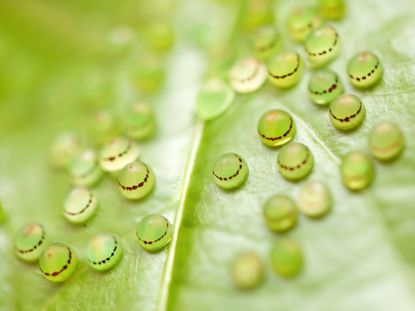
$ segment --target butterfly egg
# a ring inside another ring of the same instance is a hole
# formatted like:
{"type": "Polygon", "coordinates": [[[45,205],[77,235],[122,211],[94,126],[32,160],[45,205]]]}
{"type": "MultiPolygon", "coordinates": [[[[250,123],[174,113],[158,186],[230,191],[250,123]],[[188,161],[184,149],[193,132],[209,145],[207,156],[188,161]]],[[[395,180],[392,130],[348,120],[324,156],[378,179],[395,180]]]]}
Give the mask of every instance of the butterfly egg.
{"type": "Polygon", "coordinates": [[[56,168],[66,168],[73,160],[77,156],[80,151],[80,143],[78,137],[73,133],[69,132],[65,132],[58,135],[55,140],[52,146],[50,154],[50,160],[52,165],[56,168]]]}
{"type": "Polygon", "coordinates": [[[95,70],[85,75],[82,82],[83,88],[81,91],[83,93],[79,95],[83,97],[83,101],[85,104],[85,108],[89,110],[92,109],[101,109],[108,104],[114,94],[114,86],[113,79],[104,74],[99,70],[95,70]]]}
{"type": "Polygon", "coordinates": [[[333,126],[338,129],[344,131],[352,130],[358,127],[363,121],[365,117],[366,111],[365,106],[357,96],[350,94],[344,94],[335,98],[330,104],[329,112],[330,120],[333,126]]]}
{"type": "Polygon", "coordinates": [[[116,138],[119,134],[120,130],[118,121],[114,115],[110,111],[104,110],[100,110],[95,112],[91,116],[91,120],[90,124],[92,133],[95,140],[98,144],[104,144],[116,138]]]}
{"type": "Polygon", "coordinates": [[[62,282],[69,278],[75,271],[78,261],[77,255],[75,253],[70,247],[64,244],[60,243],[51,243],[44,249],[39,258],[39,264],[40,270],[45,278],[52,282],[62,282]]]}
{"type": "Polygon", "coordinates": [[[310,174],[313,168],[314,164],[314,158],[312,153],[306,145],[292,142],[282,148],[278,154],[277,159],[277,163],[278,169],[281,175],[285,178],[292,181],[296,181],[304,178],[310,174]]]}
{"type": "Polygon", "coordinates": [[[351,190],[358,191],[362,190],[366,188],[370,185],[374,178],[375,172],[375,168],[372,160],[364,153],[358,151],[354,151],[345,155],[342,160],[340,168],[342,179],[345,186],[351,190]]]}
{"type": "Polygon", "coordinates": [[[231,268],[231,276],[235,287],[243,289],[252,289],[258,286],[264,279],[265,275],[265,271],[263,263],[261,259],[255,252],[250,251],[246,251],[241,253],[236,257],[232,263],[231,268]]]}
{"type": "Polygon", "coordinates": [[[92,186],[96,184],[102,177],[103,173],[99,164],[96,153],[92,150],[87,150],[77,156],[71,164],[69,170],[72,181],[75,185],[84,186],[92,186]]]}
{"type": "Polygon", "coordinates": [[[111,172],[119,171],[137,159],[139,155],[139,146],[132,141],[122,137],[118,137],[108,143],[102,147],[100,154],[100,159],[99,161],[101,166],[104,171],[111,172]]]}
{"type": "Polygon", "coordinates": [[[263,207],[263,214],[265,222],[268,228],[269,229],[274,232],[283,232],[288,230],[294,227],[297,222],[298,216],[297,208],[293,200],[289,197],[285,195],[278,194],[271,197],[266,201],[263,207]]]}
{"type": "Polygon", "coordinates": [[[121,258],[123,253],[121,244],[117,238],[117,237],[112,234],[102,233],[93,236],[90,240],[86,248],[86,256],[88,263],[94,270],[99,271],[104,271],[108,270],[117,265],[121,258]]]}
{"type": "Polygon", "coordinates": [[[162,59],[156,55],[147,52],[140,56],[136,66],[134,69],[134,80],[137,87],[139,91],[146,93],[152,93],[158,90],[162,85],[165,78],[165,74],[162,59]]]}
{"type": "Polygon", "coordinates": [[[400,127],[396,124],[391,122],[386,121],[382,121],[376,125],[372,128],[369,134],[369,148],[373,156],[380,160],[385,161],[391,160],[395,158],[400,155],[404,148],[405,142],[404,136],[402,131],[400,127]]]}
{"type": "Polygon", "coordinates": [[[152,107],[148,104],[141,102],[131,105],[129,108],[123,115],[123,126],[125,135],[133,139],[139,140],[143,140],[147,139],[153,135],[156,129],[156,116],[152,107]]]}
{"type": "Polygon", "coordinates": [[[286,111],[278,109],[274,109],[268,111],[263,114],[259,120],[257,128],[258,133],[262,143],[269,147],[278,147],[283,145],[287,143],[292,140],[295,135],[296,131],[295,123],[293,119],[286,111]]]}
{"type": "Polygon", "coordinates": [[[105,45],[102,49],[106,57],[107,61],[121,58],[126,56],[126,53],[131,52],[133,46],[136,41],[136,37],[137,35],[135,30],[130,27],[125,25],[116,26],[111,29],[105,39],[105,45]]]}
{"type": "Polygon", "coordinates": [[[329,188],[323,183],[318,181],[314,181],[309,183],[302,187],[299,194],[298,207],[301,212],[307,216],[312,218],[316,218],[321,217],[328,213],[332,206],[332,197],[329,188]]]}
{"type": "Polygon", "coordinates": [[[118,179],[118,184],[121,194],[125,197],[129,199],[141,199],[148,195],[154,189],[155,183],[155,175],[151,168],[146,164],[140,161],[136,161],[127,165],[120,173],[118,179]]]}
{"type": "Polygon", "coordinates": [[[242,185],[246,180],[249,174],[249,170],[248,166],[246,162],[240,155],[233,153],[227,153],[220,156],[216,161],[213,167],[212,174],[214,180],[218,186],[224,189],[231,189],[236,188],[242,185]]]}
{"type": "Polygon", "coordinates": [[[279,275],[284,278],[290,278],[294,277],[299,274],[304,264],[303,254],[301,246],[296,240],[289,238],[280,238],[275,241],[272,247],[270,255],[270,261],[271,267],[275,273],[279,275]]]}
{"type": "Polygon", "coordinates": [[[383,67],[378,57],[373,53],[369,51],[363,51],[354,55],[349,61],[347,65],[347,72],[349,80],[354,87],[359,88],[369,88],[377,84],[381,80],[383,73],[383,67]]]}
{"type": "Polygon", "coordinates": [[[304,45],[305,50],[307,54],[308,60],[313,68],[320,67],[330,62],[338,55],[340,48],[339,36],[337,32],[333,27],[329,25],[325,25],[318,28],[314,30],[308,35],[304,45]]]}
{"type": "Polygon", "coordinates": [[[341,19],[344,15],[345,11],[345,4],[344,0],[319,0],[318,3],[318,9],[319,13],[323,18],[333,20],[337,20],[341,19]]]}
{"type": "Polygon", "coordinates": [[[173,228],[168,219],[161,215],[155,214],[146,216],[139,222],[136,228],[136,234],[139,241],[141,247],[146,250],[152,252],[158,251],[163,248],[171,241],[173,234],[173,228]]]}
{"type": "Polygon", "coordinates": [[[148,25],[144,30],[145,39],[149,46],[156,52],[163,53],[167,52],[171,50],[174,42],[174,31],[172,26],[166,23],[160,22],[153,22],[148,25]]]}
{"type": "Polygon", "coordinates": [[[320,105],[327,105],[338,96],[342,94],[344,91],[343,85],[338,75],[334,72],[330,70],[326,69],[315,72],[312,74],[308,84],[308,93],[310,98],[313,103],[320,105]]]}
{"type": "Polygon", "coordinates": [[[265,26],[258,29],[255,33],[253,37],[252,44],[255,54],[261,61],[266,61],[276,54],[281,48],[282,44],[282,39],[280,35],[276,30],[275,26],[265,26]]]}
{"type": "Polygon", "coordinates": [[[30,223],[21,228],[17,233],[14,239],[14,244],[15,254],[21,259],[28,262],[32,262],[37,260],[45,247],[47,243],[47,239],[44,227],[40,224],[36,223],[30,223]]]}
{"type": "Polygon", "coordinates": [[[254,1],[248,1],[246,8],[245,13],[242,17],[242,25],[244,30],[248,32],[255,31],[257,28],[274,23],[274,9],[273,2],[268,0],[256,0],[254,1]]]}
{"type": "Polygon", "coordinates": [[[302,59],[298,53],[294,52],[281,52],[274,56],[268,63],[268,75],[269,79],[273,84],[279,88],[289,88],[297,84],[301,78],[303,74],[304,68],[304,64],[302,59]]]}
{"type": "Polygon", "coordinates": [[[234,64],[229,73],[229,79],[230,83],[234,90],[238,93],[250,93],[255,91],[259,89],[264,83],[267,77],[267,71],[265,65],[264,65],[254,58],[245,58],[240,60],[234,64]]]}
{"type": "Polygon", "coordinates": [[[289,33],[293,39],[298,42],[303,42],[306,38],[309,33],[314,29],[318,27],[322,24],[322,20],[315,10],[311,8],[307,7],[296,7],[290,12],[288,22],[289,33]]]}
{"type": "Polygon", "coordinates": [[[68,221],[72,223],[79,224],[87,222],[95,213],[98,205],[97,200],[95,196],[91,191],[86,188],[82,187],[77,187],[70,192],[65,200],[64,204],[64,208],[63,215],[68,221]]]}
{"type": "Polygon", "coordinates": [[[233,102],[235,95],[234,91],[226,84],[219,79],[211,79],[204,83],[204,84],[199,91],[196,102],[196,113],[199,118],[206,121],[211,120],[219,116],[227,110],[233,102]]]}

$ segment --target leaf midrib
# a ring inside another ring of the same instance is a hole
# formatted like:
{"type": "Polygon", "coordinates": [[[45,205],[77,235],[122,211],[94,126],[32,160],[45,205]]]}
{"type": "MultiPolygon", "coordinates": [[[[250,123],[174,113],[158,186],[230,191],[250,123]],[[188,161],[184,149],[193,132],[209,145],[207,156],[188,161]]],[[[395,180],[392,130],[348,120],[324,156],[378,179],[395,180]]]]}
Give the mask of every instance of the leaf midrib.
{"type": "Polygon", "coordinates": [[[196,160],[203,134],[204,124],[200,121],[197,122],[193,135],[192,144],[187,163],[179,197],[179,206],[176,211],[174,219],[174,231],[172,240],[170,244],[166,262],[165,262],[157,304],[157,310],[162,311],[167,309],[169,295],[174,263],[176,254],[176,247],[179,235],[188,191],[189,191],[191,178],[195,165],[196,160]]]}

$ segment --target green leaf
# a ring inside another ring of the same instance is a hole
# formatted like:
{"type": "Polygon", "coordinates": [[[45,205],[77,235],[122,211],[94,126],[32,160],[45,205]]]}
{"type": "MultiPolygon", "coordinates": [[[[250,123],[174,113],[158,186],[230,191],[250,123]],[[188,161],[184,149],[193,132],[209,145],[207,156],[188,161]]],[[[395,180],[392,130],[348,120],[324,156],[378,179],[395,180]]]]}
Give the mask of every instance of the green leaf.
{"type": "MultiPolygon", "coordinates": [[[[70,188],[66,175],[51,168],[48,162],[48,151],[55,135],[63,130],[75,129],[87,143],[90,131],[91,94],[89,83],[98,78],[100,94],[110,85],[109,100],[116,111],[137,98],[130,77],[138,52],[128,46],[119,49],[109,56],[101,51],[110,48],[105,42],[109,32],[124,22],[133,29],[140,26],[128,14],[136,6],[127,4],[118,6],[74,3],[56,4],[51,1],[40,5],[14,6],[6,1],[0,8],[0,55],[5,69],[0,72],[0,196],[6,212],[6,222],[0,225],[0,310],[275,310],[411,310],[415,308],[415,208],[415,110],[413,100],[415,92],[415,40],[413,33],[415,17],[410,1],[350,1],[345,19],[334,24],[341,37],[341,55],[329,66],[340,75],[348,91],[361,96],[367,110],[366,120],[358,130],[348,134],[339,133],[330,125],[327,109],[311,104],[305,92],[310,70],[297,87],[282,93],[269,84],[255,94],[238,96],[230,108],[217,119],[203,124],[194,117],[195,100],[207,60],[204,54],[189,46],[186,30],[208,11],[223,17],[227,26],[235,17],[230,5],[224,7],[217,3],[183,1],[177,8],[178,39],[175,48],[166,61],[166,83],[160,95],[145,98],[156,108],[159,125],[156,137],[142,145],[142,159],[154,169],[157,179],[155,192],[146,200],[136,203],[122,199],[111,177],[106,177],[95,189],[100,204],[97,216],[84,227],[67,224],[61,214],[64,197],[70,188]],[[322,220],[300,219],[298,226],[287,234],[298,239],[304,248],[305,268],[294,280],[283,280],[272,273],[268,261],[271,244],[280,237],[269,232],[263,223],[261,206],[271,194],[286,193],[296,198],[303,182],[293,183],[283,180],[276,170],[277,151],[264,147],[257,137],[256,126],[261,113],[272,108],[287,109],[294,117],[298,130],[295,140],[306,144],[315,155],[315,168],[308,180],[323,180],[330,186],[334,199],[334,210],[322,220]],[[125,249],[125,256],[116,268],[104,274],[93,272],[83,263],[69,280],[59,285],[48,283],[35,266],[20,262],[13,254],[13,235],[20,226],[31,220],[43,223],[52,239],[73,245],[80,257],[88,240],[94,233],[106,231],[118,234],[125,249]],[[376,163],[376,178],[372,186],[362,193],[351,193],[341,184],[338,165],[343,154],[356,149],[367,151],[367,134],[371,127],[382,119],[399,123],[406,136],[406,149],[400,158],[389,164],[376,163]],[[375,89],[362,92],[354,90],[347,82],[345,67],[348,59],[356,52],[364,49],[374,50],[379,56],[385,68],[384,80],[375,89]],[[134,231],[137,221],[147,213],[162,213],[174,221],[175,235],[169,247],[158,254],[148,254],[139,247],[134,231]],[[241,291],[234,288],[229,275],[229,266],[235,255],[244,250],[255,250],[264,259],[267,273],[265,283],[253,291],[241,291]],[[247,183],[238,191],[224,192],[213,183],[210,170],[216,158],[223,152],[239,152],[248,162],[250,173],[247,183]],[[85,24],[68,22],[85,19],[89,20],[85,24]],[[33,33],[45,33],[44,37],[36,39],[33,33]]],[[[289,42],[285,28],[285,18],[293,2],[280,0],[276,6],[279,27],[289,42]]],[[[207,22],[209,35],[222,31],[207,22]]],[[[301,47],[286,45],[302,52],[301,47]]]]}

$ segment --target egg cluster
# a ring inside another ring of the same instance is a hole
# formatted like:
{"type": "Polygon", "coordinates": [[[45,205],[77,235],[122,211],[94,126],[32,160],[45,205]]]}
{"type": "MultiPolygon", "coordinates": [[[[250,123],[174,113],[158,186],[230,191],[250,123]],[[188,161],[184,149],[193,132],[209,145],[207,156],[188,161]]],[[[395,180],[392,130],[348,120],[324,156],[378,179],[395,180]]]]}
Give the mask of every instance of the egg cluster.
{"type": "MultiPolygon", "coordinates": [[[[132,100],[123,106],[122,111],[102,110],[93,111],[91,115],[90,130],[75,134],[76,129],[58,134],[50,149],[50,165],[58,171],[65,174],[72,188],[62,200],[61,214],[72,230],[78,230],[91,224],[92,233],[82,252],[63,241],[56,241],[55,234],[44,225],[36,222],[26,224],[15,233],[14,250],[17,257],[26,262],[38,262],[42,275],[51,282],[63,282],[76,272],[80,260],[84,260],[94,271],[105,271],[111,269],[121,261],[124,252],[123,237],[109,232],[95,232],[93,219],[106,217],[102,201],[102,192],[97,189],[104,182],[110,182],[123,198],[139,204],[153,192],[156,185],[156,173],[148,162],[141,159],[144,143],[153,139],[157,134],[157,122],[155,108],[149,102],[132,100]],[[91,137],[85,137],[89,132],[91,137]]],[[[133,79],[138,93],[144,98],[148,94],[156,92],[162,84],[164,75],[163,64],[164,55],[171,50],[174,40],[172,25],[161,22],[148,25],[139,43],[147,46],[148,53],[139,58],[133,79]]],[[[160,251],[172,240],[173,226],[167,218],[159,214],[141,215],[137,223],[137,246],[148,252],[160,251]]],[[[224,100],[230,104],[233,98],[233,90],[226,85],[212,83],[207,86],[206,91],[207,103],[212,96],[224,96],[224,100]]],[[[0,223],[3,219],[3,209],[0,204],[0,223]]],[[[214,116],[210,110],[210,117],[214,116]]]]}
{"type": "MultiPolygon", "coordinates": [[[[295,92],[308,69],[312,69],[306,91],[309,100],[322,109],[327,109],[327,118],[335,130],[334,134],[340,136],[359,128],[366,118],[366,105],[358,95],[361,90],[370,91],[381,82],[384,70],[377,53],[366,50],[356,52],[345,65],[344,76],[349,81],[349,85],[344,84],[342,75],[329,68],[341,51],[343,39],[334,23],[344,17],[346,7],[343,0],[320,0],[317,7],[296,7],[291,10],[287,19],[287,31],[293,42],[285,45],[283,31],[279,32],[273,18],[266,14],[270,1],[259,1],[255,11],[249,12],[245,18],[257,23],[244,30],[252,35],[248,51],[241,52],[228,70],[228,84],[234,91],[232,96],[225,79],[220,79],[220,93],[207,97],[205,89],[201,89],[198,99],[197,114],[205,122],[217,118],[231,107],[233,99],[257,92],[263,88],[274,89],[277,95],[286,91],[295,92]],[[302,45],[303,51],[296,51],[295,45],[302,45]],[[348,91],[350,85],[356,91],[348,91]]],[[[297,182],[310,176],[316,167],[312,150],[300,141],[296,141],[297,128],[295,116],[287,106],[270,102],[270,110],[262,112],[256,127],[259,140],[268,148],[277,149],[275,165],[281,177],[290,182],[297,182]]],[[[321,218],[332,209],[334,202],[329,186],[323,181],[313,180],[301,186],[297,200],[284,193],[276,193],[263,204],[263,216],[265,225],[273,232],[282,233],[294,228],[298,221],[299,212],[312,219],[321,218]]],[[[249,188],[249,159],[229,149],[229,153],[219,155],[210,171],[218,187],[230,193],[245,184],[249,188]]],[[[368,187],[375,177],[375,164],[367,152],[352,150],[342,158],[339,168],[342,182],[349,190],[360,191],[368,187]]],[[[397,157],[404,149],[404,136],[398,125],[388,121],[381,121],[369,132],[368,149],[374,158],[387,162],[397,157]]],[[[284,277],[292,277],[299,273],[303,264],[302,247],[298,241],[280,236],[272,248],[270,254],[271,266],[276,273],[284,277]]],[[[231,275],[236,287],[251,288],[260,283],[264,275],[263,261],[255,252],[246,251],[237,256],[231,267],[231,275]]]]}

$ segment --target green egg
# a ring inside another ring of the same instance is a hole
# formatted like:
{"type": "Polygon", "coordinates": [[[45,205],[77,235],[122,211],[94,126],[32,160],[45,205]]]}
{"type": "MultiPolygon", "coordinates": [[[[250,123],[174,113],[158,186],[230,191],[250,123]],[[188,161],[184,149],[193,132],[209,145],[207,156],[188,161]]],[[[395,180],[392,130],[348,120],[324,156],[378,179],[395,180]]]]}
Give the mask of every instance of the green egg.
{"type": "Polygon", "coordinates": [[[147,93],[153,93],[160,89],[164,82],[165,76],[162,59],[161,59],[155,55],[149,53],[145,53],[138,58],[136,67],[134,71],[134,78],[137,89],[142,92],[147,93]]]}
{"type": "Polygon", "coordinates": [[[77,156],[80,151],[80,143],[77,137],[74,133],[69,132],[65,132],[58,135],[55,140],[52,146],[50,157],[51,164],[56,168],[66,168],[73,160],[77,156]]]}
{"type": "Polygon", "coordinates": [[[267,70],[265,66],[260,62],[254,58],[245,58],[236,62],[231,69],[229,73],[229,80],[231,85],[235,92],[243,94],[253,92],[259,89],[264,83],[267,77],[267,70]]]}
{"type": "Polygon", "coordinates": [[[263,282],[265,275],[265,271],[263,263],[261,259],[255,252],[249,251],[245,251],[237,256],[234,260],[231,267],[231,276],[235,287],[242,289],[252,289],[256,287],[263,282]]]}
{"type": "Polygon", "coordinates": [[[299,195],[298,207],[302,213],[309,217],[314,218],[322,217],[329,212],[332,206],[332,197],[329,188],[322,182],[314,181],[307,184],[301,188],[299,195]]]}
{"type": "Polygon", "coordinates": [[[282,110],[278,109],[268,111],[262,115],[258,123],[257,130],[261,140],[263,144],[269,147],[278,147],[283,145],[289,142],[295,136],[296,130],[295,124],[293,118],[286,112],[282,110]]]}
{"type": "Polygon", "coordinates": [[[256,0],[254,1],[249,1],[246,3],[245,14],[243,14],[242,27],[243,25],[244,30],[249,31],[253,31],[262,26],[274,23],[274,5],[273,1],[267,0],[256,0]]]}
{"type": "Polygon", "coordinates": [[[319,15],[326,19],[333,20],[337,20],[341,19],[344,15],[345,11],[345,5],[344,0],[319,0],[318,7],[319,15]]]}
{"type": "Polygon", "coordinates": [[[358,127],[363,121],[365,117],[366,110],[364,105],[358,97],[354,95],[350,94],[344,94],[337,97],[330,103],[330,107],[329,112],[331,122],[335,128],[345,131],[354,129],[358,127]]]}
{"type": "Polygon", "coordinates": [[[363,51],[354,55],[350,60],[347,65],[347,73],[350,81],[352,85],[358,88],[369,88],[373,86],[378,83],[381,79],[383,74],[383,68],[378,57],[373,53],[369,51],[363,51]]]}
{"type": "Polygon", "coordinates": [[[269,79],[273,84],[279,88],[289,88],[293,86],[298,83],[301,78],[303,74],[304,69],[304,65],[303,61],[298,53],[294,52],[281,52],[275,56],[269,61],[268,68],[268,75],[269,79]]]}
{"type": "Polygon", "coordinates": [[[290,12],[288,23],[288,26],[290,34],[293,39],[298,42],[303,42],[311,31],[316,28],[320,26],[322,22],[322,20],[315,10],[311,8],[307,7],[297,7],[290,12]]]}
{"type": "Polygon", "coordinates": [[[285,195],[278,194],[271,197],[267,200],[263,207],[263,213],[266,225],[271,231],[278,232],[283,232],[288,230],[295,226],[297,222],[298,216],[297,208],[293,200],[289,196],[285,195]]]}
{"type": "Polygon", "coordinates": [[[325,69],[313,73],[309,81],[308,88],[308,93],[310,98],[313,103],[320,105],[328,105],[331,101],[344,92],[343,84],[337,74],[331,70],[325,69]]]}
{"type": "Polygon", "coordinates": [[[168,52],[172,48],[174,41],[174,32],[172,26],[166,23],[158,22],[154,22],[149,25],[145,30],[145,36],[147,43],[151,46],[153,50],[157,52],[162,53],[168,52]]]}
{"type": "Polygon", "coordinates": [[[77,187],[70,192],[66,199],[64,203],[64,208],[63,215],[69,222],[77,224],[85,223],[93,216],[96,211],[98,205],[97,200],[95,196],[91,191],[86,188],[82,187],[77,187]]]}
{"type": "Polygon", "coordinates": [[[302,249],[300,244],[296,240],[289,238],[278,238],[274,243],[271,250],[270,258],[270,262],[271,266],[275,273],[279,275],[284,278],[290,278],[294,277],[299,274],[303,267],[304,262],[302,249]]]}
{"type": "Polygon", "coordinates": [[[219,116],[223,113],[229,108],[233,101],[235,96],[233,89],[218,79],[211,79],[205,83],[199,91],[196,102],[196,111],[197,115],[200,119],[208,121],[213,119],[219,116]]]}
{"type": "Polygon", "coordinates": [[[41,253],[46,246],[47,242],[46,235],[44,227],[40,224],[36,223],[31,223],[26,225],[18,231],[16,235],[14,240],[14,244],[15,254],[21,259],[25,261],[30,262],[36,261],[39,257],[41,253]]]}
{"type": "Polygon", "coordinates": [[[313,155],[308,147],[300,143],[292,142],[282,148],[278,154],[277,161],[278,168],[281,175],[285,178],[292,181],[300,180],[310,174],[313,168],[314,164],[314,159],[313,155]]]}
{"type": "Polygon", "coordinates": [[[77,255],[75,253],[70,247],[64,244],[60,243],[51,243],[44,249],[39,258],[39,266],[41,271],[45,278],[52,282],[62,282],[69,278],[75,271],[78,261],[77,255]]]}
{"type": "Polygon", "coordinates": [[[140,243],[141,247],[148,251],[153,252],[157,251],[165,247],[171,241],[173,234],[173,228],[168,219],[161,215],[155,214],[146,216],[139,222],[136,228],[136,234],[140,243]]]}
{"type": "Polygon", "coordinates": [[[372,160],[364,153],[357,151],[353,151],[344,156],[340,167],[342,179],[345,186],[352,190],[357,191],[362,190],[368,187],[374,179],[375,171],[374,165],[372,160]]]}
{"type": "Polygon", "coordinates": [[[373,127],[369,134],[369,147],[372,154],[374,156],[378,159],[384,161],[392,160],[393,159],[400,155],[404,148],[405,142],[404,136],[402,131],[400,127],[396,124],[391,122],[383,121],[373,127]]]}
{"type": "Polygon", "coordinates": [[[147,104],[142,102],[138,102],[130,106],[123,116],[123,123],[124,131],[125,135],[133,139],[138,140],[143,140],[147,139],[153,135],[155,131],[156,127],[156,116],[152,107],[147,104]]]}
{"type": "Polygon", "coordinates": [[[122,256],[122,247],[117,238],[117,237],[111,234],[102,233],[96,235],[92,237],[88,244],[86,248],[86,257],[89,264],[93,269],[99,271],[103,271],[108,270],[115,266],[120,260],[122,256]]]}
{"type": "Polygon", "coordinates": [[[225,189],[231,189],[236,188],[242,185],[246,180],[249,174],[249,170],[248,166],[246,162],[240,155],[233,153],[227,153],[220,156],[216,161],[213,167],[212,173],[215,181],[218,186],[225,189]]]}
{"type": "Polygon", "coordinates": [[[136,144],[131,141],[127,139],[122,137],[117,138],[112,140],[102,147],[100,154],[100,164],[103,170],[108,172],[112,172],[119,171],[129,164],[136,160],[139,155],[139,148],[136,144]]]}
{"type": "Polygon", "coordinates": [[[99,110],[92,114],[91,119],[91,131],[97,144],[103,144],[108,142],[118,136],[120,131],[119,124],[117,120],[113,114],[106,110],[99,110]]]}
{"type": "Polygon", "coordinates": [[[103,174],[100,166],[95,152],[91,150],[87,150],[77,156],[71,164],[69,169],[72,181],[75,185],[84,186],[92,186],[96,184],[101,178],[103,174]]]}
{"type": "Polygon", "coordinates": [[[255,33],[253,39],[253,48],[256,55],[261,61],[266,61],[276,54],[281,48],[282,44],[282,40],[280,35],[276,30],[275,26],[265,26],[258,29],[255,33]]]}
{"type": "Polygon", "coordinates": [[[131,163],[124,168],[119,175],[118,180],[118,184],[121,194],[125,197],[129,199],[141,199],[151,193],[154,188],[155,184],[155,175],[151,168],[146,164],[140,161],[136,161],[131,163]]]}
{"type": "Polygon", "coordinates": [[[109,103],[111,99],[114,95],[114,86],[113,79],[111,79],[110,75],[103,74],[103,70],[97,68],[93,69],[92,68],[86,72],[84,76],[78,78],[83,79],[80,83],[81,89],[78,94],[83,100],[84,107],[87,110],[94,109],[98,109],[102,108],[109,103]]]}
{"type": "Polygon", "coordinates": [[[339,36],[337,32],[333,27],[329,25],[325,25],[315,29],[308,35],[304,45],[305,50],[307,54],[308,60],[313,68],[320,67],[328,63],[334,59],[338,55],[339,51],[339,36]]]}
{"type": "Polygon", "coordinates": [[[132,53],[134,46],[135,48],[136,39],[135,41],[136,34],[134,30],[129,26],[123,25],[112,27],[105,39],[105,45],[100,47],[100,52],[104,57],[107,62],[114,61],[125,58],[128,53],[132,53]]]}

